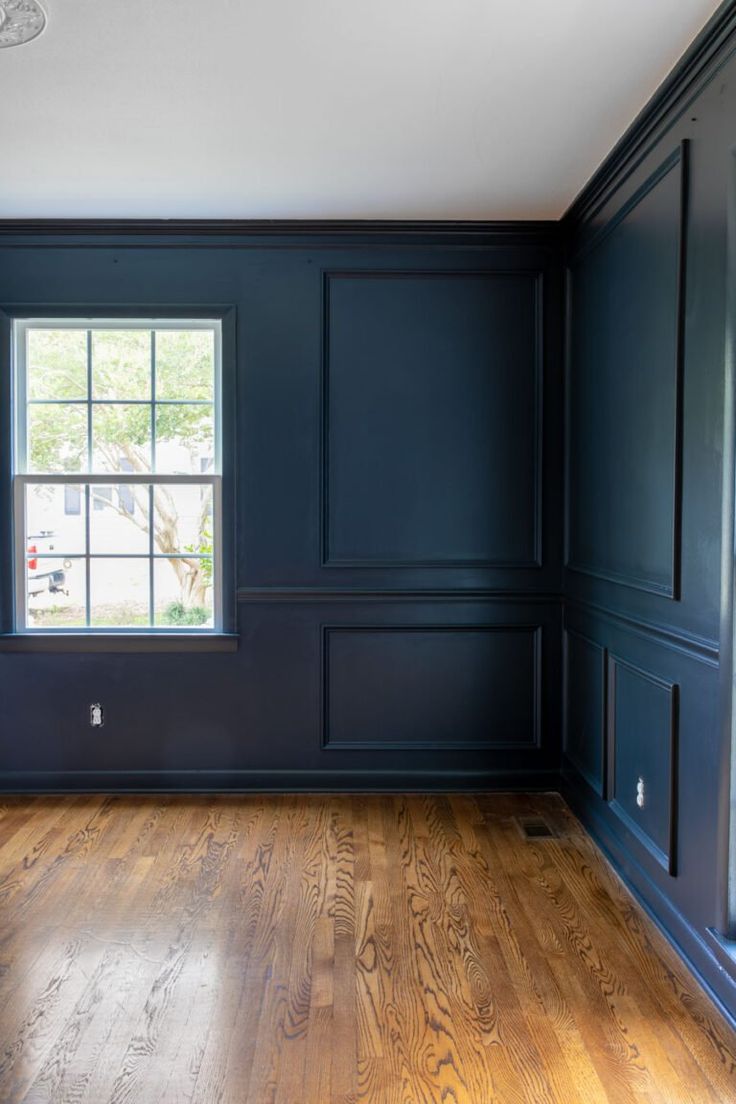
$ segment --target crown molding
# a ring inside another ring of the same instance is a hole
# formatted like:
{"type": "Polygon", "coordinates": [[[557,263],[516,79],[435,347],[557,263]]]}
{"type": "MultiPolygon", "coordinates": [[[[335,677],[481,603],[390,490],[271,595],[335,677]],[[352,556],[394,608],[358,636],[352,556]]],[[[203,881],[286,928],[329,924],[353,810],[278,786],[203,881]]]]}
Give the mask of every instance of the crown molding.
{"type": "Polygon", "coordinates": [[[264,244],[271,240],[301,242],[307,240],[339,242],[347,240],[386,242],[469,244],[529,242],[555,245],[560,238],[560,223],[553,220],[345,220],[237,219],[0,219],[0,238],[54,237],[149,238],[228,238],[264,244]]]}
{"type": "Polygon", "coordinates": [[[720,6],[616,144],[564,214],[561,221],[566,229],[591,219],[655,144],[715,75],[736,49],[736,0],[726,0],[720,6]]]}

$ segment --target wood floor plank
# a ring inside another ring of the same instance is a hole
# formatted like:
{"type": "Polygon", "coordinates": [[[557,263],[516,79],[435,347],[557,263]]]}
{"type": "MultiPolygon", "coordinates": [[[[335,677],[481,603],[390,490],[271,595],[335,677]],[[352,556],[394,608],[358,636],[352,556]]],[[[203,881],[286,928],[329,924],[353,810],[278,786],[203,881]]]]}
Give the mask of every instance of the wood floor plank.
{"type": "Polygon", "coordinates": [[[258,795],[14,797],[0,800],[0,1103],[5,1104],[601,1104],[732,1104],[736,1099],[736,1037],[557,795],[258,795]],[[524,840],[515,818],[543,815],[558,831],[554,840],[524,840]]]}
{"type": "MultiPolygon", "coordinates": [[[[640,1060],[638,1040],[620,1014],[625,995],[619,976],[621,966],[616,970],[609,965],[598,942],[592,942],[574,904],[566,897],[561,903],[543,877],[539,877],[535,857],[546,855],[554,842],[520,844],[516,826],[508,822],[496,825],[485,838],[489,862],[496,876],[500,896],[518,926],[520,917],[524,912],[533,931],[538,916],[544,915],[552,925],[555,942],[563,948],[563,956],[548,955],[558,993],[570,993],[576,1027],[595,1066],[600,1084],[604,1087],[605,1099],[626,1102],[659,1098],[650,1071],[640,1060]]],[[[522,940],[519,933],[510,949],[519,966],[530,964],[533,946],[531,933],[522,940]]],[[[557,1001],[544,1000],[545,1011],[556,1008],[557,1001]]],[[[534,970],[535,983],[541,974],[534,970]]]]}

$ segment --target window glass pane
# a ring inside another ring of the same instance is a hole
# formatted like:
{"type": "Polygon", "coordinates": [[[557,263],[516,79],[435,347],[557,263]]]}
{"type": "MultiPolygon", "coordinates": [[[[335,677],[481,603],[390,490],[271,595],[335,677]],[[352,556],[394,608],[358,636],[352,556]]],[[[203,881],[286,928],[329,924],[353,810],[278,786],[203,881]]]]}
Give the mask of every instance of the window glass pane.
{"type": "Polygon", "coordinates": [[[149,560],[145,558],[100,559],[92,557],[90,561],[90,624],[94,627],[123,628],[147,627],[149,623],[149,560]]]}
{"type": "Polygon", "coordinates": [[[104,510],[113,501],[112,487],[100,485],[96,485],[91,488],[92,506],[93,511],[99,512],[104,510]]]}
{"type": "Polygon", "coordinates": [[[87,330],[65,330],[29,329],[27,333],[27,394],[29,399],[87,399],[87,330]]]}
{"type": "Polygon", "coordinates": [[[114,484],[107,486],[90,484],[90,495],[92,508],[90,519],[90,551],[94,554],[104,553],[122,555],[147,554],[149,550],[149,489],[147,485],[114,484]]]}
{"type": "Polygon", "coordinates": [[[156,393],[158,399],[179,400],[201,400],[212,401],[214,397],[214,334],[212,330],[156,330],[156,393]]]}
{"type": "Polygon", "coordinates": [[[162,485],[154,487],[155,553],[189,553],[193,555],[212,555],[212,489],[211,485],[193,484],[189,485],[162,485]]]}
{"type": "Polygon", "coordinates": [[[26,501],[25,505],[27,552],[44,556],[49,555],[67,556],[85,551],[85,513],[84,490],[82,484],[26,484],[26,501]]]}
{"type": "Polygon", "coordinates": [[[213,589],[212,560],[208,558],[180,560],[157,558],[154,564],[154,623],[158,626],[166,626],[176,630],[186,628],[205,628],[213,626],[213,589]]]}
{"type": "Polygon", "coordinates": [[[98,330],[92,332],[92,395],[93,399],[151,400],[151,345],[150,330],[98,330]]]}
{"type": "Polygon", "coordinates": [[[42,403],[28,406],[28,458],[27,467],[30,472],[49,473],[76,473],[87,469],[87,405],[69,404],[50,404],[42,403]]]}
{"type": "Polygon", "coordinates": [[[214,458],[214,417],[212,404],[196,405],[189,404],[175,405],[161,404],[156,407],[156,471],[163,473],[186,474],[200,474],[212,469],[214,458]]]}
{"type": "Polygon", "coordinates": [[[25,566],[25,581],[27,596],[27,628],[76,628],[86,626],[86,581],[85,562],[83,558],[45,558],[32,556],[27,558],[25,566]]]}
{"type": "Polygon", "coordinates": [[[151,409],[149,405],[111,404],[94,403],[92,410],[93,468],[95,472],[150,471],[151,461],[151,428],[150,423],[151,409]]]}

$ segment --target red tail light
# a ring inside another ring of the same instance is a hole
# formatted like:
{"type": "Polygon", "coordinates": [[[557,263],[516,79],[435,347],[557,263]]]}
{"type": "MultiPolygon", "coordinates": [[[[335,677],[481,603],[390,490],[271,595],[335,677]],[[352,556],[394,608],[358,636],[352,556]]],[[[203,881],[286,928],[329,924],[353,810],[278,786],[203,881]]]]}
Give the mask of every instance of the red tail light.
{"type": "MultiPolygon", "coordinates": [[[[32,558],[28,560],[28,569],[31,571],[35,571],[37,568],[37,564],[38,562],[36,558],[32,558]]],[[[37,546],[34,544],[28,546],[28,553],[37,553],[37,546]]]]}

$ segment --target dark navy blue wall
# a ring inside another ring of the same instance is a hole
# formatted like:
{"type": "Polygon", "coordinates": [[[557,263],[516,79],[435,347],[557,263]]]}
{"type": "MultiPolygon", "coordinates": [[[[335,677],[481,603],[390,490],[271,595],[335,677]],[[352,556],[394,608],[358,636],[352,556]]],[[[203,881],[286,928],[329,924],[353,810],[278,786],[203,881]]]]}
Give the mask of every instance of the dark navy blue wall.
{"type": "Polygon", "coordinates": [[[733,4],[723,7],[710,30],[576,203],[567,219],[567,499],[564,659],[565,673],[565,771],[568,795],[647,905],[731,1011],[736,1013],[736,967],[708,932],[724,923],[723,859],[727,825],[729,743],[719,679],[722,625],[721,553],[727,324],[728,225],[736,198],[732,163],[736,146],[736,72],[733,4]],[[644,784],[644,805],[636,803],[639,780],[644,784]]]}
{"type": "MultiPolygon", "coordinates": [[[[287,234],[208,226],[198,233],[7,233],[0,243],[0,305],[8,318],[20,310],[47,315],[72,310],[225,313],[225,408],[231,416],[226,447],[227,500],[235,502],[228,615],[240,638],[236,653],[23,652],[13,637],[0,640],[0,784],[6,787],[445,786],[548,783],[559,766],[561,722],[562,451],[561,438],[561,268],[556,227],[533,226],[287,234]],[[105,704],[105,726],[99,733],[88,725],[88,702],[105,704]]],[[[9,543],[5,532],[4,633],[11,631],[9,543]]],[[[5,430],[8,425],[8,341],[2,349],[5,430]]]]}

